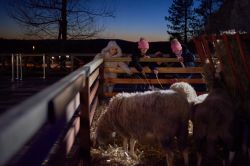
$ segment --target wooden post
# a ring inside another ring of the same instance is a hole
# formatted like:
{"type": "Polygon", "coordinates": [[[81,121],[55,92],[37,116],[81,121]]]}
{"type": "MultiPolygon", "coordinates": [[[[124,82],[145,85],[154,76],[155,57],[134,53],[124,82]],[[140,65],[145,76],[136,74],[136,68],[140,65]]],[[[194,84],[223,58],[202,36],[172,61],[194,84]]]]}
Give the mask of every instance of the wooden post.
{"type": "Polygon", "coordinates": [[[98,92],[101,99],[103,99],[105,95],[103,94],[105,93],[104,90],[104,85],[105,87],[104,82],[104,71],[105,73],[104,68],[104,60],[102,64],[100,67],[100,79],[99,77],[100,81],[99,92],[98,92]]]}
{"type": "Polygon", "coordinates": [[[74,56],[73,55],[69,56],[71,57],[71,72],[74,71],[74,56]]]}
{"type": "Polygon", "coordinates": [[[17,75],[16,73],[16,79],[19,80],[19,57],[18,59],[19,55],[17,53],[16,55],[16,71],[17,75]]]}
{"type": "Polygon", "coordinates": [[[43,54],[42,58],[43,56],[43,79],[47,78],[46,77],[46,65],[45,67],[46,63],[45,54],[43,54]]]}
{"type": "Polygon", "coordinates": [[[232,72],[234,79],[235,83],[239,89],[241,93],[242,91],[243,93],[243,87],[240,81],[239,80],[238,73],[237,75],[236,69],[235,62],[234,64],[233,58],[232,49],[227,36],[224,33],[223,38],[223,40],[225,44],[225,47],[227,51],[227,54],[226,54],[228,58],[230,66],[231,66],[232,72]]]}
{"type": "Polygon", "coordinates": [[[14,66],[15,66],[14,61],[14,54],[12,54],[11,57],[12,71],[12,77],[11,81],[14,82],[15,78],[14,77],[15,73],[14,66]]]}
{"type": "Polygon", "coordinates": [[[241,60],[244,66],[244,68],[246,72],[249,82],[250,80],[250,69],[246,56],[245,57],[244,52],[242,46],[242,45],[239,34],[237,33],[235,36],[239,49],[241,60]]]}
{"type": "Polygon", "coordinates": [[[81,112],[80,113],[80,133],[79,131],[80,137],[80,165],[83,166],[89,166],[90,164],[91,159],[90,150],[90,133],[89,114],[90,109],[89,100],[89,96],[90,92],[89,83],[89,68],[88,68],[85,79],[85,85],[83,89],[80,93],[81,112]]]}
{"type": "Polygon", "coordinates": [[[205,57],[204,52],[202,48],[201,41],[199,38],[195,38],[194,41],[194,45],[195,43],[196,50],[201,60],[202,64],[206,63],[205,62],[205,57]]]}
{"type": "Polygon", "coordinates": [[[213,62],[212,55],[211,57],[211,52],[209,48],[207,38],[206,40],[205,36],[202,36],[202,38],[203,46],[206,57],[207,58],[209,59],[212,69],[215,70],[215,66],[213,62]]]}

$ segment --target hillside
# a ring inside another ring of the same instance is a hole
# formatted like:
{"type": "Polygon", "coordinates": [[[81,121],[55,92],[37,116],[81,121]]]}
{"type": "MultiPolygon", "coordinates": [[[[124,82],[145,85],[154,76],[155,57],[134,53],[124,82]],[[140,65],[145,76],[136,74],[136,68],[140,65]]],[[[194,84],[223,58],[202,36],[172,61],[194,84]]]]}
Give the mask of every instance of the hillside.
{"type": "MultiPolygon", "coordinates": [[[[50,40],[14,40],[0,39],[0,53],[56,53],[97,53],[101,51],[107,44],[110,40],[108,39],[104,39],[82,40],[70,40],[66,41],[50,40]],[[35,46],[35,48],[33,51],[33,46],[35,46]]],[[[170,50],[170,46],[169,42],[150,42],[150,48],[149,53],[154,53],[157,51],[169,52],[170,50]]],[[[136,48],[137,47],[137,43],[123,40],[116,40],[118,44],[121,48],[124,53],[132,53],[136,48]]]]}

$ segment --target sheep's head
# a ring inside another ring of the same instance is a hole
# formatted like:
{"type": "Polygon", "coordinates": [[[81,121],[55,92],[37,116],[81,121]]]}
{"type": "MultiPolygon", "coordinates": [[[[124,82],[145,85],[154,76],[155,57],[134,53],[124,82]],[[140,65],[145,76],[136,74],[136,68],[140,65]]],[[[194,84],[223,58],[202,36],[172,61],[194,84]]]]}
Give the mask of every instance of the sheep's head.
{"type": "Polygon", "coordinates": [[[93,142],[93,146],[95,147],[100,146],[104,146],[110,144],[112,144],[114,141],[115,134],[114,130],[110,121],[109,122],[107,117],[106,119],[106,115],[103,115],[100,119],[98,123],[97,128],[94,134],[93,142]]]}
{"type": "Polygon", "coordinates": [[[184,96],[188,101],[190,103],[194,102],[194,101],[197,97],[196,91],[194,89],[191,85],[185,82],[178,82],[173,84],[170,86],[170,90],[171,89],[184,96]]]}

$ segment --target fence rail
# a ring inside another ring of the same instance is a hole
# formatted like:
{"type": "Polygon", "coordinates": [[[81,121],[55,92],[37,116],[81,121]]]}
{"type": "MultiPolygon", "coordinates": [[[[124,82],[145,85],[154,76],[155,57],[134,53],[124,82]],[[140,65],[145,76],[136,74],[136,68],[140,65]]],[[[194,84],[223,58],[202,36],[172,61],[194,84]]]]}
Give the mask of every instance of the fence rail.
{"type": "MultiPolygon", "coordinates": [[[[167,67],[157,67],[158,72],[159,70],[159,75],[154,75],[151,70],[147,67],[143,67],[143,71],[149,75],[149,77],[145,78],[143,76],[137,77],[126,76],[126,73],[122,68],[118,67],[104,67],[104,73],[109,73],[117,74],[118,77],[114,78],[114,76],[109,77],[109,75],[107,74],[105,78],[104,79],[104,87],[107,86],[114,86],[119,85],[123,86],[123,85],[128,87],[130,85],[132,86],[138,84],[142,84],[159,86],[159,84],[162,89],[163,85],[167,86],[175,82],[179,82],[182,81],[187,82],[194,85],[195,84],[200,84],[204,85],[205,83],[203,78],[202,77],[203,69],[201,66],[199,58],[197,58],[198,60],[196,65],[200,67],[168,67],[172,65],[180,63],[177,59],[178,58],[140,58],[140,62],[144,62],[153,63],[158,62],[165,63],[167,67]],[[196,77],[195,77],[188,78],[184,76],[190,74],[196,74],[196,77]],[[120,74],[125,74],[125,76],[119,77],[120,74]],[[178,78],[175,76],[177,75],[181,76],[178,78]]],[[[120,58],[106,58],[104,59],[104,63],[106,62],[111,63],[120,62],[124,62],[128,64],[131,60],[132,59],[127,57],[124,57],[120,58]]],[[[104,92],[104,96],[110,97],[114,95],[120,91],[108,91],[108,88],[105,88],[104,92]]],[[[130,71],[134,74],[138,74],[139,72],[134,67],[130,67],[130,71]]],[[[205,88],[204,91],[206,91],[205,88]]],[[[201,93],[203,92],[198,92],[201,93]]]]}

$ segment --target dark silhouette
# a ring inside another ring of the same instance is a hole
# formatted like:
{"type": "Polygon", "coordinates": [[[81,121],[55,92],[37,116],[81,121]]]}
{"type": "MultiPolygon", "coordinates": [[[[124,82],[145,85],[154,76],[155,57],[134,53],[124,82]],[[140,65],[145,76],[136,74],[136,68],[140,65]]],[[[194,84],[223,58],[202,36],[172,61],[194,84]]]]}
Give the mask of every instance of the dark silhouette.
{"type": "Polygon", "coordinates": [[[87,1],[81,2],[83,1],[51,0],[36,1],[30,0],[10,0],[8,2],[7,11],[12,18],[26,27],[29,35],[38,37],[43,38],[56,38],[60,40],[63,40],[75,38],[81,39],[95,36],[99,32],[103,30],[102,28],[98,28],[95,24],[95,17],[113,17],[113,12],[107,8],[105,2],[100,9],[93,9],[94,7],[87,1]]]}

